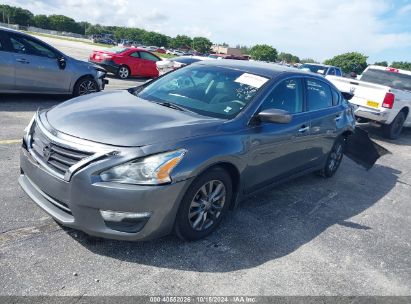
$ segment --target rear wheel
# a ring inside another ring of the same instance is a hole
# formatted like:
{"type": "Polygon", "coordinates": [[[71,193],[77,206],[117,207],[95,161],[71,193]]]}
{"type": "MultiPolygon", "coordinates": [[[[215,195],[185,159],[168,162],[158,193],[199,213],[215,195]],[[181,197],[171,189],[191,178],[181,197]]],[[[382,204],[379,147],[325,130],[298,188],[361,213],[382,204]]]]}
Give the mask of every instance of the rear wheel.
{"type": "Polygon", "coordinates": [[[221,168],[216,167],[199,176],[190,186],[185,194],[176,217],[175,228],[175,232],[181,239],[191,241],[203,238],[213,232],[219,225],[228,211],[229,205],[232,198],[232,182],[229,174],[221,168]]]}
{"type": "Polygon", "coordinates": [[[130,75],[130,70],[127,66],[123,65],[121,65],[117,73],[117,76],[122,79],[127,79],[130,75]]]}
{"type": "Polygon", "coordinates": [[[86,76],[81,78],[76,82],[76,83],[73,89],[73,96],[78,96],[85,95],[99,91],[97,82],[91,77],[90,76],[86,76]]]}
{"type": "Polygon", "coordinates": [[[383,128],[384,136],[390,139],[395,139],[399,138],[400,134],[401,134],[406,117],[405,113],[402,111],[398,113],[398,114],[392,122],[391,124],[387,125],[383,125],[383,128]]]}
{"type": "Polygon", "coordinates": [[[323,169],[319,172],[318,173],[322,176],[327,178],[331,177],[335,174],[339,167],[343,158],[344,151],[345,145],[345,140],[343,137],[339,137],[335,142],[327,158],[326,164],[325,165],[323,169]]]}

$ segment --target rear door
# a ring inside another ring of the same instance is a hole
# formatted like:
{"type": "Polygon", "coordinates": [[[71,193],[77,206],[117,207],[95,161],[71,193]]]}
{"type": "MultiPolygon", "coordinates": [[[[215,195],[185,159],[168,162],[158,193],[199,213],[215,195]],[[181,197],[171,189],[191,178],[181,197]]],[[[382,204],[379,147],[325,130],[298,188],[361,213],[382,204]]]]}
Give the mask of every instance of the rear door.
{"type": "Polygon", "coordinates": [[[11,91],[15,89],[15,66],[14,61],[13,54],[7,50],[5,35],[4,33],[0,31],[0,91],[11,91]]]}
{"type": "Polygon", "coordinates": [[[307,96],[306,95],[307,105],[307,109],[310,113],[311,125],[311,136],[312,140],[310,148],[307,151],[311,163],[315,166],[320,165],[324,162],[334,143],[337,136],[341,133],[340,129],[344,128],[345,123],[342,115],[345,109],[339,99],[339,93],[333,89],[325,82],[317,78],[306,77],[305,80],[307,96]]]}
{"type": "Polygon", "coordinates": [[[57,59],[60,55],[54,50],[46,45],[46,44],[27,36],[9,32],[8,37],[11,48],[15,66],[15,87],[17,90],[33,92],[64,93],[68,93],[71,81],[71,75],[63,70],[59,67],[57,59]]]}

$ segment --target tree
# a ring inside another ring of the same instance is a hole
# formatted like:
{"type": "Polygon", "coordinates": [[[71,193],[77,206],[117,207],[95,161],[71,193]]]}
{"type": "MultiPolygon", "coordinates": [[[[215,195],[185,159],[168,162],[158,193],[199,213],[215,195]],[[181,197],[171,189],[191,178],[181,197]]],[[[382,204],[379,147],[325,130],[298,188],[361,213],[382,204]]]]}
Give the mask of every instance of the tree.
{"type": "Polygon", "coordinates": [[[185,35],[177,35],[176,37],[171,40],[170,45],[173,48],[181,48],[187,46],[191,46],[192,42],[192,39],[189,37],[185,35]]]}
{"type": "Polygon", "coordinates": [[[30,11],[17,7],[15,7],[7,5],[0,5],[0,14],[2,22],[7,23],[16,24],[26,26],[31,24],[34,16],[30,11]]]}
{"type": "Polygon", "coordinates": [[[81,34],[85,33],[84,32],[83,28],[77,23],[76,23],[74,19],[68,17],[63,15],[50,15],[48,18],[50,26],[50,29],[58,31],[63,31],[76,33],[81,34]]]}
{"type": "Polygon", "coordinates": [[[368,64],[366,63],[368,57],[360,53],[356,52],[349,52],[351,53],[346,53],[339,55],[336,56],[331,59],[326,60],[324,63],[328,65],[331,65],[339,67],[343,70],[344,73],[348,73],[353,72],[357,74],[361,74],[368,64]]]}
{"type": "Polygon", "coordinates": [[[276,61],[277,57],[277,50],[271,46],[264,44],[262,45],[257,45],[253,46],[250,50],[250,54],[254,59],[262,61],[269,61],[273,62],[276,61]]]}
{"type": "Polygon", "coordinates": [[[411,71],[411,62],[393,62],[390,66],[394,68],[407,70],[410,71],[411,71]]]}
{"type": "Polygon", "coordinates": [[[304,64],[305,63],[318,63],[318,62],[311,58],[304,58],[300,60],[300,63],[304,64]]]}
{"type": "Polygon", "coordinates": [[[296,56],[289,53],[285,53],[281,52],[278,56],[278,59],[282,61],[284,61],[288,63],[299,63],[300,61],[299,57],[296,56]]]}
{"type": "Polygon", "coordinates": [[[388,67],[388,62],[386,61],[383,61],[379,62],[375,62],[374,65],[382,66],[387,67],[388,67]]]}
{"type": "Polygon", "coordinates": [[[45,29],[49,29],[50,26],[48,18],[46,15],[37,15],[33,17],[34,26],[38,27],[39,28],[45,29]]]}
{"type": "Polygon", "coordinates": [[[159,33],[153,32],[144,32],[142,36],[142,41],[145,45],[162,46],[164,47],[167,46],[168,42],[167,36],[159,33]]]}
{"type": "Polygon", "coordinates": [[[208,39],[204,37],[194,37],[192,40],[192,48],[201,53],[209,53],[212,45],[212,42],[208,39]]]}

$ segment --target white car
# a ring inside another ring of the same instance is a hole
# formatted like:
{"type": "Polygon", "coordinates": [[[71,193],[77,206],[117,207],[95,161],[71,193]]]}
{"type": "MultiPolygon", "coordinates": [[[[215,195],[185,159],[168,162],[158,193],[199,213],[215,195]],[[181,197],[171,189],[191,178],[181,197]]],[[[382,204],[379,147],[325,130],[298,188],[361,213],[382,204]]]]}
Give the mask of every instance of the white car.
{"type": "Polygon", "coordinates": [[[331,76],[326,76],[341,92],[350,92],[354,95],[350,102],[356,107],[355,114],[362,121],[371,121],[382,125],[386,138],[395,139],[399,137],[403,127],[411,127],[411,117],[410,113],[411,105],[411,72],[395,68],[370,65],[362,74],[359,80],[347,78],[331,76]]]}
{"type": "Polygon", "coordinates": [[[171,71],[178,69],[184,66],[189,65],[193,63],[199,61],[208,60],[212,60],[214,59],[208,57],[194,56],[180,56],[182,57],[177,57],[164,60],[156,62],[157,69],[159,72],[159,76],[160,76],[171,71]]]}

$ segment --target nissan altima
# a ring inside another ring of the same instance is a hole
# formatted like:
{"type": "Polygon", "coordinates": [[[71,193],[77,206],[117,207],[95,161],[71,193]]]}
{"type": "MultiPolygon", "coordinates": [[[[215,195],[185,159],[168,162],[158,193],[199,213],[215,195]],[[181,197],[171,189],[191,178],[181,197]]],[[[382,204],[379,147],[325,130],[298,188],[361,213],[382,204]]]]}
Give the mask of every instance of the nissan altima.
{"type": "MultiPolygon", "coordinates": [[[[339,167],[349,140],[355,132],[355,120],[352,109],[345,97],[328,80],[314,74],[271,64],[231,60],[198,62],[165,75],[140,87],[127,90],[104,92],[72,99],[47,110],[38,111],[26,129],[20,159],[21,168],[20,185],[33,201],[60,223],[96,236],[127,240],[140,240],[160,237],[173,232],[185,240],[197,240],[213,232],[237,203],[256,191],[300,175],[315,172],[325,177],[332,177],[339,167]]],[[[370,167],[380,155],[373,157],[366,151],[358,151],[357,147],[376,149],[372,144],[362,146],[358,143],[351,148],[351,154],[356,161],[370,167]]]]}

